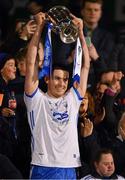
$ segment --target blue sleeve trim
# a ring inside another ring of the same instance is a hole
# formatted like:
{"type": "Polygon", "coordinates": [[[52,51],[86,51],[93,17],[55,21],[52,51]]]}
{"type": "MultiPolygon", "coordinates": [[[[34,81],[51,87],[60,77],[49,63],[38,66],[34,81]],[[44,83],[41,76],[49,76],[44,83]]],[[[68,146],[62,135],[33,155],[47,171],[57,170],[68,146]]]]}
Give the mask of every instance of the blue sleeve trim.
{"type": "Polygon", "coordinates": [[[79,84],[80,82],[80,77],[77,73],[73,78],[73,84],[76,80],[79,84]]]}
{"type": "Polygon", "coordinates": [[[77,95],[79,100],[83,100],[84,98],[80,96],[80,95],[77,89],[73,87],[74,90],[77,95]]]}
{"type": "Polygon", "coordinates": [[[38,88],[30,95],[29,95],[25,93],[26,96],[32,98],[36,93],[38,89],[38,88]]]}

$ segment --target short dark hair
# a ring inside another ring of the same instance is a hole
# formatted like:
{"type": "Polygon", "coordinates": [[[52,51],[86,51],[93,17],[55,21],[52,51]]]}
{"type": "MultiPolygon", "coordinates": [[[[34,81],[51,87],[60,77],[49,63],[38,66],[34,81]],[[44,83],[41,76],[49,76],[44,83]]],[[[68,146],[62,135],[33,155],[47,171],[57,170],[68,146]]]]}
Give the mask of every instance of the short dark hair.
{"type": "Polygon", "coordinates": [[[27,51],[27,47],[23,48],[21,48],[17,53],[15,57],[17,62],[18,61],[21,62],[19,61],[24,61],[25,56],[26,58],[27,51]]]}
{"type": "Polygon", "coordinates": [[[59,63],[60,64],[55,63],[57,64],[53,64],[52,67],[52,74],[55,69],[59,69],[69,72],[70,70],[70,66],[68,65],[63,64],[59,63]]]}
{"type": "Polygon", "coordinates": [[[100,148],[96,153],[93,159],[93,164],[95,162],[99,163],[101,159],[101,156],[104,154],[111,154],[113,157],[113,153],[111,149],[104,148],[100,148]]]}
{"type": "Polygon", "coordinates": [[[0,70],[4,67],[5,63],[9,60],[12,59],[16,60],[15,59],[13,55],[7,53],[1,52],[0,55],[0,70]]]}
{"type": "Polygon", "coordinates": [[[82,8],[84,8],[86,3],[88,2],[93,3],[97,3],[103,6],[103,0],[83,0],[82,3],[82,8]]]}

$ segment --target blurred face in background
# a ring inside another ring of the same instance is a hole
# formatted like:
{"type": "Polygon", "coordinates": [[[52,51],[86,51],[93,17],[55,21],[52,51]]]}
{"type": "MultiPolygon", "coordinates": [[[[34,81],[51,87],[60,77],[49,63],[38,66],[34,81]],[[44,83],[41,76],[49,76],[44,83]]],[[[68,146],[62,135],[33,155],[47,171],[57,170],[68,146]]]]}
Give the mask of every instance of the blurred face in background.
{"type": "Polygon", "coordinates": [[[23,21],[19,21],[16,23],[16,27],[15,31],[20,35],[22,33],[24,25],[27,24],[23,21]]]}
{"type": "Polygon", "coordinates": [[[4,66],[1,70],[1,72],[3,79],[7,82],[16,78],[16,72],[15,59],[11,59],[7,60],[4,66]]]}
{"type": "Polygon", "coordinates": [[[115,169],[114,162],[112,154],[108,153],[109,154],[102,154],[100,159],[99,162],[95,162],[95,166],[97,173],[101,176],[109,177],[110,176],[114,173],[115,169]]]}
{"type": "Polygon", "coordinates": [[[25,76],[26,74],[26,65],[25,58],[21,59],[23,60],[17,62],[17,66],[19,70],[19,72],[21,76],[25,76]]]}
{"type": "Polygon", "coordinates": [[[121,86],[120,82],[122,78],[123,77],[124,77],[123,73],[120,71],[115,71],[117,72],[111,71],[109,72],[103,73],[101,77],[101,83],[105,83],[109,85],[111,88],[112,86],[112,90],[113,88],[116,92],[120,92],[121,88],[121,86]]]}
{"type": "Polygon", "coordinates": [[[109,84],[113,82],[113,80],[118,81],[120,81],[123,76],[124,76],[122,72],[120,71],[115,71],[117,72],[111,71],[109,72],[103,73],[101,77],[101,82],[104,83],[109,83],[109,84]]]}
{"type": "Polygon", "coordinates": [[[92,26],[96,27],[97,26],[102,14],[102,5],[98,3],[88,2],[86,2],[84,7],[81,12],[81,14],[83,18],[83,19],[85,22],[85,24],[91,27],[91,26],[94,27],[92,26]]]}

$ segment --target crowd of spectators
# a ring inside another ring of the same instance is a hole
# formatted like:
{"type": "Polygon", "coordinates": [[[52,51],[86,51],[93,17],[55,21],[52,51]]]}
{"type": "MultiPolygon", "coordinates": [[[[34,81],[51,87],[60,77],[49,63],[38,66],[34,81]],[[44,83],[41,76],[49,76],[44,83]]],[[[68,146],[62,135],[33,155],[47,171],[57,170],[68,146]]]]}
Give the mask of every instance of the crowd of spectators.
{"type": "MultiPolygon", "coordinates": [[[[102,16],[103,0],[81,0],[77,5],[80,9],[80,17],[83,21],[83,30],[90,58],[90,66],[86,94],[84,97],[79,110],[78,125],[78,136],[81,162],[82,166],[77,168],[76,169],[78,179],[89,179],[93,178],[98,179],[118,179],[125,178],[125,95],[125,41],[118,41],[115,35],[103,28],[101,28],[99,23],[102,16]]],[[[31,0],[27,2],[23,8],[18,9],[12,14],[10,13],[13,6],[13,1],[5,1],[0,1],[1,12],[0,13],[0,160],[0,178],[15,179],[28,179],[30,174],[30,165],[32,157],[31,147],[32,141],[32,133],[28,122],[27,109],[24,100],[24,88],[26,72],[26,63],[28,47],[37,28],[37,24],[33,16],[42,11],[45,12],[54,5],[64,5],[68,7],[70,6],[69,0],[58,3],[58,1],[51,1],[31,0]],[[10,106],[11,100],[13,100],[12,106],[10,106]]],[[[67,66],[70,74],[70,82],[68,87],[71,87],[72,83],[71,81],[72,75],[75,47],[76,43],[66,44],[61,41],[59,35],[52,32],[52,52],[53,63],[67,66]]],[[[44,48],[46,29],[45,27],[41,35],[38,47],[37,58],[39,62],[39,70],[41,69],[44,57],[44,48]]],[[[45,93],[47,89],[44,79],[40,79],[38,87],[45,93]]]]}

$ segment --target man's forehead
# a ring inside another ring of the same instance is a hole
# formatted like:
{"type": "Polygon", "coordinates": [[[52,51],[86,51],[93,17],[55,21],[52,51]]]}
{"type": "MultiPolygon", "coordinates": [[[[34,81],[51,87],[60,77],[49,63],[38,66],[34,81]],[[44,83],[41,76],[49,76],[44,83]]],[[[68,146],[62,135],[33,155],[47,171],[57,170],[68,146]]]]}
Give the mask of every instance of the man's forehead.
{"type": "Polygon", "coordinates": [[[102,154],[101,157],[100,161],[106,161],[108,159],[109,160],[113,158],[111,153],[106,153],[108,154],[102,154]]]}
{"type": "Polygon", "coordinates": [[[92,7],[92,8],[96,7],[100,8],[102,5],[100,3],[96,2],[86,2],[85,5],[85,7],[92,7]]]}
{"type": "Polygon", "coordinates": [[[53,72],[53,76],[54,76],[63,77],[61,76],[65,77],[69,77],[69,72],[64,70],[59,69],[55,69],[53,72]]]}

